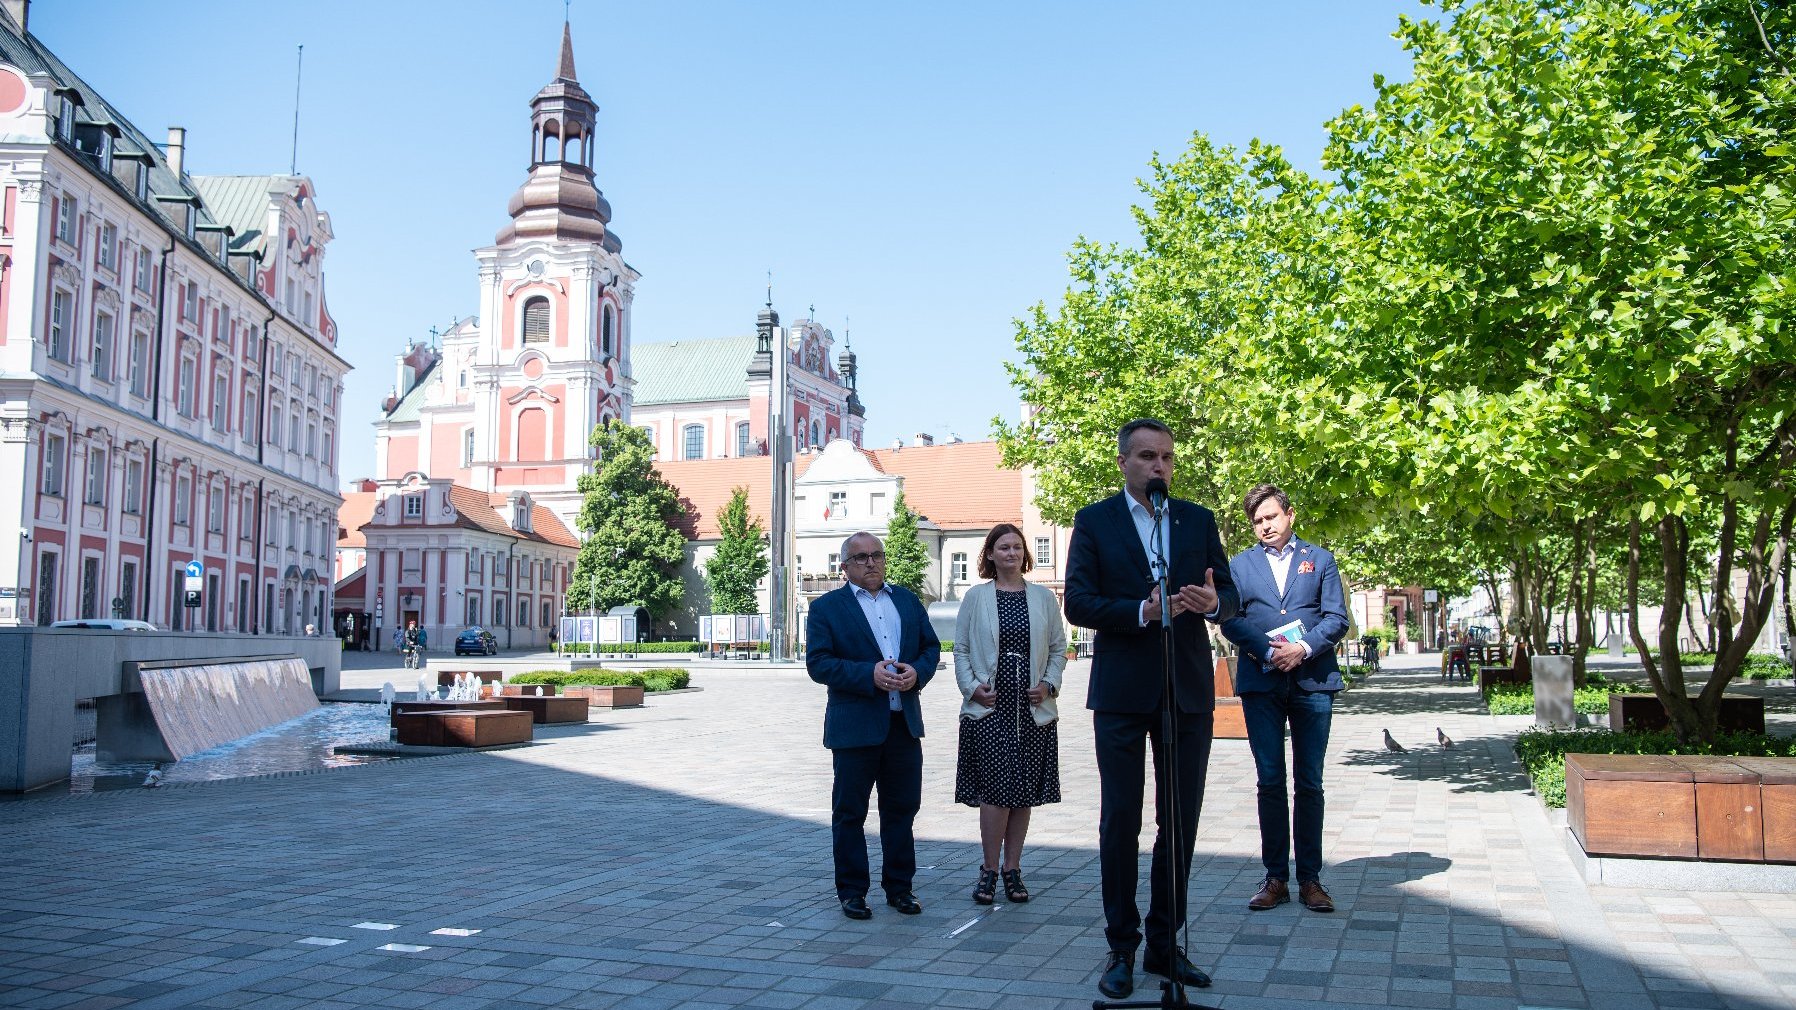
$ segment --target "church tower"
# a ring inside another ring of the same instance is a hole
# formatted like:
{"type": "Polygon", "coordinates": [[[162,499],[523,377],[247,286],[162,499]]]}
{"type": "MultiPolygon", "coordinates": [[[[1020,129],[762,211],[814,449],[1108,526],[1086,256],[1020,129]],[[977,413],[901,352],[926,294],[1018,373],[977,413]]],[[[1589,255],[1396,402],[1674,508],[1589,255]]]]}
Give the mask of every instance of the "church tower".
{"type": "Polygon", "coordinates": [[[531,101],[529,175],[507,203],[510,221],[498,231],[494,245],[476,251],[480,284],[480,323],[465,341],[444,341],[447,374],[462,377],[474,416],[463,449],[473,487],[492,492],[526,491],[573,527],[579,499],[574,483],[590,461],[589,437],[594,428],[612,419],[629,420],[631,403],[630,326],[634,286],[640,276],[621,256],[622,243],[610,228],[611,207],[594,182],[596,104],[577,79],[570,27],[565,24],[555,76],[531,101]]]}

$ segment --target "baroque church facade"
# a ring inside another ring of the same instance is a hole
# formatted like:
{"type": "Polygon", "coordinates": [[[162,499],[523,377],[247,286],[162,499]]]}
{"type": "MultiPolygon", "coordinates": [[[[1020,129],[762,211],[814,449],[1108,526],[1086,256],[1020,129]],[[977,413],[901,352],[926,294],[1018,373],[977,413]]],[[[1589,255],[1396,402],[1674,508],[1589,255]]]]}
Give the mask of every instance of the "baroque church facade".
{"type": "MultiPolygon", "coordinates": [[[[339,636],[391,648],[395,632],[414,620],[429,633],[432,648],[446,648],[457,630],[475,624],[492,630],[503,648],[545,646],[562,608],[577,552],[578,477],[591,466],[590,432],[615,418],[646,430],[664,461],[765,455],[774,348],[766,334],[773,309],[763,309],[758,335],[635,345],[631,333],[632,305],[640,274],[623,257],[609,204],[595,183],[596,104],[577,79],[570,29],[565,24],[555,76],[532,100],[530,173],[506,205],[509,218],[489,247],[478,249],[479,315],[458,322],[433,342],[416,342],[397,358],[394,390],[376,427],[376,475],[345,494],[339,529],[336,630],[339,636]]],[[[864,411],[854,391],[856,357],[846,348],[832,360],[833,333],[808,319],[790,327],[790,405],[802,446],[861,436],[864,411]]]]}

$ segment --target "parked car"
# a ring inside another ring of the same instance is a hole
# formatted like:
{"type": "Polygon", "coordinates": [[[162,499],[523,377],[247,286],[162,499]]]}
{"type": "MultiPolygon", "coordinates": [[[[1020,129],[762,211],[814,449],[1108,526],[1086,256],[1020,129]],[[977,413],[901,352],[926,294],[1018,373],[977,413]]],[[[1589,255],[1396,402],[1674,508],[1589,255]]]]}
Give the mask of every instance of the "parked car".
{"type": "Polygon", "coordinates": [[[49,626],[53,628],[70,628],[130,631],[156,631],[155,625],[145,621],[129,619],[103,619],[95,618],[58,621],[49,626]]]}
{"type": "Polygon", "coordinates": [[[496,655],[498,648],[496,637],[490,632],[480,627],[471,627],[462,631],[455,640],[454,651],[455,655],[496,655]]]}

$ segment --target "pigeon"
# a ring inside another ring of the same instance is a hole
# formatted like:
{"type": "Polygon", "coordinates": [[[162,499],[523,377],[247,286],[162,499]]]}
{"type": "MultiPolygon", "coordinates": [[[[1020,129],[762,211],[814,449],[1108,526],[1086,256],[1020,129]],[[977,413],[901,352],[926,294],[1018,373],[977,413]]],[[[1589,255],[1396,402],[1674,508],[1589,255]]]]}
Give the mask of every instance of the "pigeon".
{"type": "Polygon", "coordinates": [[[1387,729],[1384,730],[1384,741],[1386,749],[1393,752],[1401,753],[1406,752],[1406,749],[1394,739],[1387,729]]]}
{"type": "Polygon", "coordinates": [[[1449,737],[1437,726],[1437,739],[1441,747],[1445,749],[1452,749],[1455,745],[1454,741],[1449,737]]]}

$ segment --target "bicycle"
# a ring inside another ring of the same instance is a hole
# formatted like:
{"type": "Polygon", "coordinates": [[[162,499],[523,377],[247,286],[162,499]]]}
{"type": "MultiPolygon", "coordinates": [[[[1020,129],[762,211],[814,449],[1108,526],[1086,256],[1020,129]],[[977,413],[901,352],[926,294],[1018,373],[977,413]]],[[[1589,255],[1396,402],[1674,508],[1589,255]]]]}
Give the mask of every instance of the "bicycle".
{"type": "Polygon", "coordinates": [[[422,665],[421,650],[415,647],[403,649],[405,668],[409,670],[413,669],[417,669],[422,665]]]}

